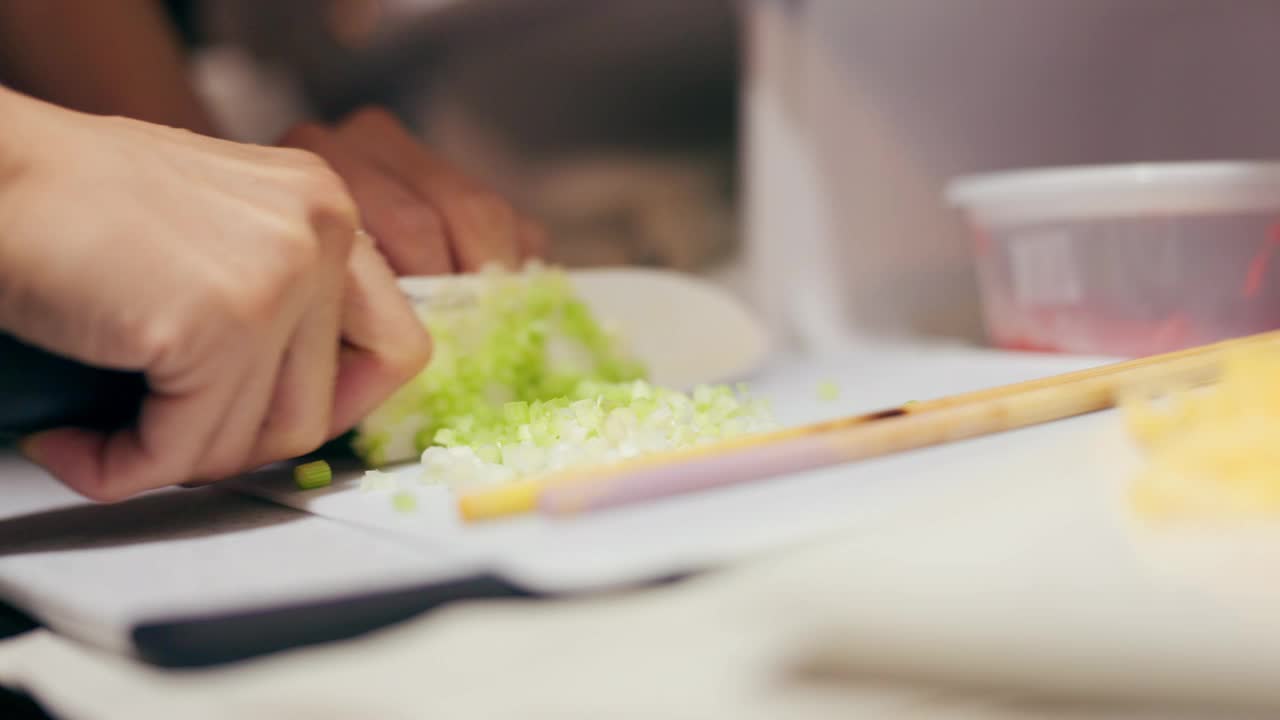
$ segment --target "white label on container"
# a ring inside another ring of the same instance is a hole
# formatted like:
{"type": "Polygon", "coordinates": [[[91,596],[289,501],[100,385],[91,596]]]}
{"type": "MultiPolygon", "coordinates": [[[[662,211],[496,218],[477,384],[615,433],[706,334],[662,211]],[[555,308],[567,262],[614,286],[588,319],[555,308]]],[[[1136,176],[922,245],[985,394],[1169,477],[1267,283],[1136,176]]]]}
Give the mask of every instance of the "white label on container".
{"type": "Polygon", "coordinates": [[[1082,288],[1073,259],[1070,236],[1065,232],[1046,231],[1014,236],[1009,243],[1010,270],[1014,296],[1021,303],[1041,305],[1068,305],[1078,303],[1082,296],[1082,288]]]}

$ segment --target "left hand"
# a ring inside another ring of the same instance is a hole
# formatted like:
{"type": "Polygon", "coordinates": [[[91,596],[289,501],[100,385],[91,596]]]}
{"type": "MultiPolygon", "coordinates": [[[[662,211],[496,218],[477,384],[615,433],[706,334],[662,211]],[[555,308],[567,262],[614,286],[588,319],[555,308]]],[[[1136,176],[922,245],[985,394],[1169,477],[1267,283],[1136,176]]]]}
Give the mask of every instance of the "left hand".
{"type": "Polygon", "coordinates": [[[374,107],[357,111],[332,128],[312,123],[297,125],[283,137],[280,144],[308,150],[324,158],[343,179],[360,210],[363,224],[392,268],[400,275],[427,275],[476,271],[493,262],[511,268],[545,253],[546,237],[540,226],[514,209],[505,199],[466,176],[417,141],[391,113],[374,107]]]}

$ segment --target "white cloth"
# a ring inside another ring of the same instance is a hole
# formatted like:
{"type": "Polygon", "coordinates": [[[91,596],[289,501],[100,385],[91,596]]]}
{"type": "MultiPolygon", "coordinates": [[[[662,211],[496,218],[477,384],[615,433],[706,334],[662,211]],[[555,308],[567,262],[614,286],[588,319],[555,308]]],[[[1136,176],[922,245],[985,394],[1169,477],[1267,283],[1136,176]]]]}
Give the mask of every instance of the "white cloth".
{"type": "MultiPolygon", "coordinates": [[[[793,583],[778,591],[776,569],[746,570],[660,590],[585,601],[547,603],[499,602],[458,607],[360,639],[212,670],[176,672],[159,670],[41,631],[0,643],[0,683],[25,689],[64,720],[114,720],[336,718],[472,718],[536,720],[540,718],[804,719],[901,717],[967,720],[1193,718],[1166,710],[1107,709],[1090,703],[1057,705],[1013,696],[980,695],[857,677],[818,663],[813,618],[805,616],[804,587],[793,583]]],[[[826,576],[819,556],[783,565],[790,574],[826,576]]],[[[1227,717],[1215,711],[1199,717],[1227,717]]]]}
{"type": "Polygon", "coordinates": [[[1056,485],[1048,474],[1016,486],[979,484],[959,500],[921,504],[873,525],[677,585],[647,591],[560,602],[502,601],[462,605],[355,640],[204,671],[166,672],[41,631],[0,644],[0,683],[25,689],[66,720],[345,718],[557,718],[798,719],[901,717],[992,720],[1113,718],[1128,720],[1237,717],[1217,709],[1197,713],[1158,707],[1136,710],[1143,701],[1254,702],[1275,711],[1280,695],[1270,675],[1280,648],[1274,628],[1244,639],[1218,606],[1204,606],[1136,573],[1113,574],[1106,562],[1088,562],[1107,547],[1091,533],[1063,548],[1033,542],[1072,516],[1055,510],[1070,503],[1072,491],[1039,493],[1036,486],[1056,485]],[[929,681],[949,683],[952,691],[930,686],[929,681]]]}

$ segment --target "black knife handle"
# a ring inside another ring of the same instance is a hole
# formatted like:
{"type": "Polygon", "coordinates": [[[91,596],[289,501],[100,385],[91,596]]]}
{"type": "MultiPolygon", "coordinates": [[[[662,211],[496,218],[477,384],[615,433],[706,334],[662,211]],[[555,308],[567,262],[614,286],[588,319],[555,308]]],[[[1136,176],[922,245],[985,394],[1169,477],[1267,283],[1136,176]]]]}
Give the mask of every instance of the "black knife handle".
{"type": "Polygon", "coordinates": [[[140,373],[109,370],[86,365],[29,345],[8,334],[0,333],[0,436],[9,439],[53,427],[73,426],[99,430],[113,430],[128,426],[136,420],[141,402],[147,391],[145,379],[140,373]]]}

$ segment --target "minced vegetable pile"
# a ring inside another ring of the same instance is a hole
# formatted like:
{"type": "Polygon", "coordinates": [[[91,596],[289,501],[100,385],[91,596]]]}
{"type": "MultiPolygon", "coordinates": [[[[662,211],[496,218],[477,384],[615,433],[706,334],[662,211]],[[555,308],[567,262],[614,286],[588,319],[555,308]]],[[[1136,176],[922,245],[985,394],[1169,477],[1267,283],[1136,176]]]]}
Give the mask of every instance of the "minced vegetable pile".
{"type": "MultiPolygon", "coordinates": [[[[428,305],[420,313],[435,343],[431,364],[358,426],[354,447],[374,467],[419,456],[424,468],[419,480],[465,488],[498,484],[585,464],[610,462],[776,428],[768,407],[739,388],[702,386],[688,393],[651,385],[645,367],[630,354],[625,342],[602,325],[575,292],[570,279],[562,271],[534,265],[519,273],[489,272],[458,287],[469,299],[435,312],[428,305]]],[[[405,490],[390,475],[372,470],[363,481],[368,490],[405,490]]]]}

